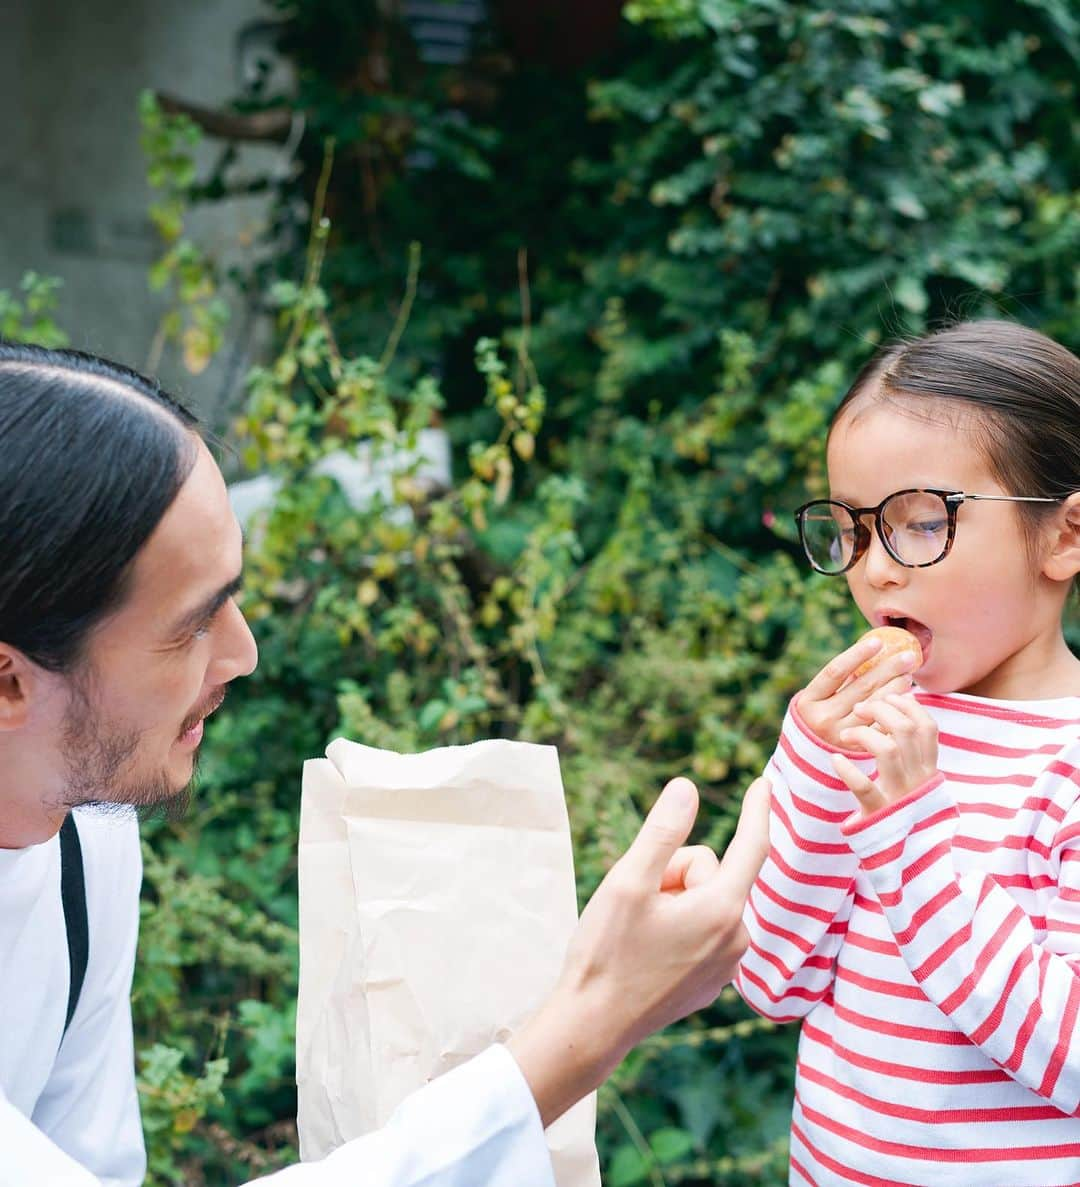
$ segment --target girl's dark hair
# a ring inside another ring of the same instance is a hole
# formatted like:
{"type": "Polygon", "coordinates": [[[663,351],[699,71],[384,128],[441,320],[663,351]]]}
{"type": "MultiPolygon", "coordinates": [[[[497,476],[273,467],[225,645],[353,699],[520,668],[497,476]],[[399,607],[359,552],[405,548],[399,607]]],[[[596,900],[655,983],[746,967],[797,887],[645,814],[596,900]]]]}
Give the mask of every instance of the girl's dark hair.
{"type": "MultiPolygon", "coordinates": [[[[1080,489],[1080,360],[1064,346],[1029,328],[1003,320],[966,321],[920,338],[885,346],[863,368],[833,415],[832,426],[861,398],[886,401],[898,398],[904,405],[926,401],[957,405],[974,415],[961,422],[974,430],[976,441],[995,477],[1009,494],[1063,499],[1080,489]]],[[[1015,504],[1025,524],[1035,526],[1053,504],[1015,504]]]]}
{"type": "Polygon", "coordinates": [[[49,671],[67,672],[78,666],[90,630],[124,600],[135,557],[175,498],[196,461],[197,419],[152,381],[127,368],[84,353],[0,342],[0,638],[49,671]]]}

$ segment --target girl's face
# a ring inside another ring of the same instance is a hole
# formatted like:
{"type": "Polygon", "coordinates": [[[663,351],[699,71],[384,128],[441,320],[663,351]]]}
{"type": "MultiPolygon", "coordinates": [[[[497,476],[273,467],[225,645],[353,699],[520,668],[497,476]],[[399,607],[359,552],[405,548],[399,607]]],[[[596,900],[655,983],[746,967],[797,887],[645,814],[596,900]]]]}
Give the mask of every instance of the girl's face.
{"type": "MultiPolygon", "coordinates": [[[[945,559],[927,568],[904,568],[888,554],[875,529],[868,550],[845,575],[855,602],[872,626],[893,624],[910,628],[924,646],[925,662],[916,674],[917,685],[930,692],[966,692],[999,699],[1029,699],[1058,694],[1044,691],[1046,674],[1061,660],[1061,583],[1047,580],[1022,530],[1016,504],[1004,502],[965,502],[959,507],[954,543],[945,559]]],[[[827,457],[831,497],[857,507],[875,506],[891,493],[910,488],[932,488],[976,494],[1031,494],[1003,490],[963,426],[942,415],[929,420],[897,403],[878,403],[871,397],[857,401],[833,427],[827,457]]]]}

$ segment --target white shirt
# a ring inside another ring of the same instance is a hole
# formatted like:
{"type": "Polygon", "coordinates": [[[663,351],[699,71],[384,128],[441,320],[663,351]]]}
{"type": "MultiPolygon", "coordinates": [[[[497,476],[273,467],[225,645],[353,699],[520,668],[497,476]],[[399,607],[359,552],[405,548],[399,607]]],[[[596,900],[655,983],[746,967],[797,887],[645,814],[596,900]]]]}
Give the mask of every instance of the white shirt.
{"type": "MultiPolygon", "coordinates": [[[[61,1046],[69,983],[69,962],[60,892],[59,840],[20,850],[0,850],[0,1187],[135,1187],[143,1181],[145,1159],[134,1078],[130,991],[137,936],[141,860],[135,819],[80,811],[77,817],[86,881],[90,955],[79,1005],[61,1046]]],[[[295,1166],[256,1181],[259,1187],[556,1187],[536,1104],[514,1059],[504,1047],[495,1046],[406,1099],[383,1129],[343,1146],[322,1161],[295,1166]]]]}
{"type": "MultiPolygon", "coordinates": [[[[251,1182],[245,1187],[556,1187],[537,1108],[517,1064],[505,1048],[497,1045],[405,1099],[383,1129],[346,1144],[321,1161],[294,1166],[251,1182]]],[[[0,1101],[0,1187],[99,1187],[100,1181],[55,1147],[7,1102],[0,1101]]]]}
{"type": "Polygon", "coordinates": [[[0,1115],[0,1182],[5,1183],[13,1157],[9,1115],[23,1116],[53,1147],[63,1151],[109,1187],[137,1187],[145,1174],[145,1155],[136,1094],[130,1004],[130,991],[137,937],[142,870],[137,824],[133,816],[81,811],[76,813],[85,877],[90,954],[79,1002],[66,1037],[63,1033],[70,977],[69,958],[60,892],[59,838],[21,850],[0,850],[0,1115]]]}

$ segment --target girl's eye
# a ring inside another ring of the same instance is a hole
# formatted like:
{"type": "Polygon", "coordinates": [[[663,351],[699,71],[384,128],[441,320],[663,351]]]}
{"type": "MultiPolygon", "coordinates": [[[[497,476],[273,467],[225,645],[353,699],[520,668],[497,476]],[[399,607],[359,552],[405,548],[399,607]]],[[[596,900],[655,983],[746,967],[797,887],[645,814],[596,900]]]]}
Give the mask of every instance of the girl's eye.
{"type": "Polygon", "coordinates": [[[928,520],[911,522],[907,525],[907,530],[914,534],[929,535],[938,535],[946,530],[947,521],[943,519],[928,520]]]}

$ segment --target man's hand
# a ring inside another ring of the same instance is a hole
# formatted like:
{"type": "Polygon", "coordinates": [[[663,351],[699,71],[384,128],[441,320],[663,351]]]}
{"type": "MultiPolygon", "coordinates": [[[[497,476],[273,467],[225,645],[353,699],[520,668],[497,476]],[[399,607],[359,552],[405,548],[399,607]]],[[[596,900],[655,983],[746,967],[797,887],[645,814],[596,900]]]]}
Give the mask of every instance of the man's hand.
{"type": "Polygon", "coordinates": [[[797,706],[798,712],[806,726],[821,740],[834,747],[853,749],[851,742],[843,737],[845,731],[865,724],[865,720],[855,713],[855,705],[874,697],[879,698],[908,692],[912,685],[912,670],[918,661],[907,651],[894,653],[858,677],[854,677],[855,670],[881,650],[881,638],[867,636],[829,662],[799,696],[797,706]]]}
{"type": "Polygon", "coordinates": [[[736,833],[720,862],[706,846],[683,847],[698,812],[697,788],[687,779],[675,779],[665,787],[629,850],[611,869],[582,914],[556,988],[543,1007],[508,1043],[534,1094],[545,1126],[605,1079],[631,1047],[647,1035],[710,1003],[731,979],[748,940],[741,919],[745,899],[768,851],[769,785],[758,778],[746,792],[736,833]]]}
{"type": "Polygon", "coordinates": [[[911,694],[886,696],[854,705],[852,711],[861,724],[847,728],[840,735],[845,746],[864,751],[876,759],[878,770],[876,781],[863,774],[850,760],[839,754],[832,755],[835,771],[858,798],[864,815],[868,815],[901,799],[929,781],[938,771],[938,734],[936,722],[911,694]]]}

